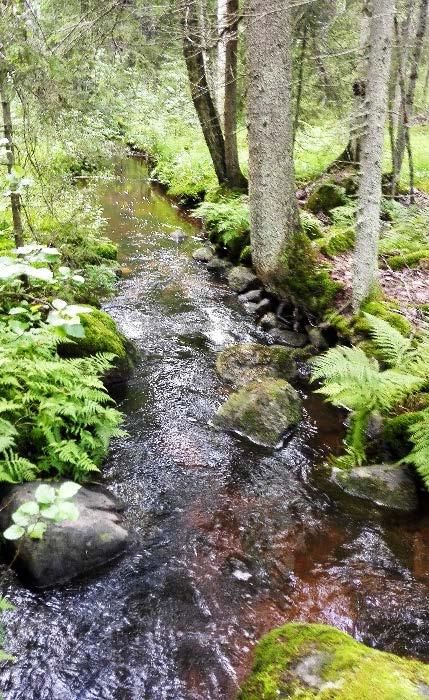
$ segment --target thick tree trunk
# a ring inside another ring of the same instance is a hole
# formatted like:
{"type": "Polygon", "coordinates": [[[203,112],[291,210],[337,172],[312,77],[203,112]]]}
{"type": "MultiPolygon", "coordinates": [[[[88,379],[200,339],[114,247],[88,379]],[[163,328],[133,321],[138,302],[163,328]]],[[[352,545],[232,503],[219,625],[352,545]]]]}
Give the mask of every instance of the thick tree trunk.
{"type": "Polygon", "coordinates": [[[382,192],[382,163],[384,135],[387,113],[388,84],[391,61],[394,9],[393,0],[373,0],[371,9],[372,15],[370,21],[370,45],[365,104],[366,111],[365,132],[362,140],[360,166],[360,184],[358,198],[353,288],[353,298],[354,308],[358,309],[363,301],[370,295],[378,280],[378,246],[380,223],[380,211],[382,192]]]}
{"type": "Polygon", "coordinates": [[[392,187],[392,194],[396,195],[399,185],[401,171],[407,143],[407,137],[406,132],[409,128],[413,110],[415,93],[419,71],[419,67],[423,48],[424,38],[426,33],[429,3],[429,0],[420,0],[419,15],[416,35],[411,57],[410,73],[405,97],[402,101],[393,158],[392,187]]]}
{"type": "Polygon", "coordinates": [[[295,144],[296,136],[299,124],[302,94],[304,79],[304,68],[307,46],[308,28],[308,24],[305,22],[301,42],[301,49],[299,65],[298,79],[297,83],[296,104],[293,131],[293,144],[295,144]]]}
{"type": "Polygon", "coordinates": [[[225,32],[225,61],[224,65],[225,69],[223,80],[224,88],[223,118],[225,151],[225,158],[228,181],[231,187],[239,189],[247,189],[247,181],[241,172],[238,155],[237,134],[237,61],[238,39],[238,0],[227,0],[227,26],[225,32]]]}
{"type": "MultiPolygon", "coordinates": [[[[0,95],[2,106],[2,112],[4,132],[4,136],[7,141],[6,151],[7,157],[7,169],[9,174],[11,174],[15,165],[15,160],[11,111],[10,106],[10,98],[8,92],[7,79],[7,71],[0,71],[0,95]]],[[[15,244],[17,248],[23,245],[23,228],[21,214],[21,209],[20,194],[11,191],[10,198],[13,222],[15,244]]]]}
{"type": "Polygon", "coordinates": [[[183,51],[190,83],[191,95],[200,123],[207,146],[209,150],[219,184],[228,184],[225,156],[225,145],[217,111],[210,93],[207,80],[198,14],[198,8],[194,0],[184,0],[180,6],[181,19],[183,31],[183,51]]]}
{"type": "Polygon", "coordinates": [[[287,293],[290,255],[294,255],[299,227],[299,217],[294,185],[293,152],[293,129],[291,107],[291,0],[280,3],[273,0],[248,0],[246,12],[247,18],[248,119],[249,135],[249,191],[252,255],[257,274],[271,291],[283,296],[287,293]]]}

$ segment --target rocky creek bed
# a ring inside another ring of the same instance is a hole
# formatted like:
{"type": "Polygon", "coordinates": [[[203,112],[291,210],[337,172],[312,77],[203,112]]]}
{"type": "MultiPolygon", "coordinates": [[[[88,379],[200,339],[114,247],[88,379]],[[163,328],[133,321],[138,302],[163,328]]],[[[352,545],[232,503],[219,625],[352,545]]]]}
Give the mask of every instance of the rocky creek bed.
{"type": "Polygon", "coordinates": [[[214,371],[219,352],[235,343],[272,343],[274,337],[257,326],[226,282],[192,259],[192,252],[201,247],[200,232],[150,183],[144,165],[132,158],[119,165],[117,179],[100,184],[100,195],[112,239],[120,244],[121,260],[129,271],[120,283],[116,297],[105,305],[125,335],[137,345],[140,357],[128,382],[113,389],[126,418],[127,437],[114,441],[102,482],[127,505],[123,521],[131,541],[124,557],[88,578],[43,591],[31,591],[9,570],[2,573],[3,591],[17,607],[8,617],[8,649],[17,659],[1,668],[1,688],[6,700],[232,700],[252,664],[252,651],[258,638],[273,627],[291,621],[327,623],[378,649],[429,661],[429,517],[424,503],[413,516],[390,512],[341,494],[320,467],[327,452],[338,449],[342,438],[341,418],[296,378],[289,379],[303,400],[303,416],[282,450],[264,448],[232,433],[215,430],[209,423],[231,391],[230,383],[214,371]]]}

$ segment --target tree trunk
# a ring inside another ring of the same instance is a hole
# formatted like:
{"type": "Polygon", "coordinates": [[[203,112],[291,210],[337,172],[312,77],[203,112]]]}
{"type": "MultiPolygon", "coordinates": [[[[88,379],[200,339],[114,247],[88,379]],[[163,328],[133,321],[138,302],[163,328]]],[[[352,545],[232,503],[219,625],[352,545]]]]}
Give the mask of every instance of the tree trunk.
{"type": "Polygon", "coordinates": [[[293,144],[295,144],[296,136],[299,124],[300,111],[304,78],[304,67],[307,45],[308,25],[305,21],[304,25],[303,34],[301,40],[301,51],[299,65],[299,69],[297,85],[296,105],[293,129],[293,144]]]}
{"type": "Polygon", "coordinates": [[[406,148],[407,140],[406,132],[410,127],[410,123],[412,115],[416,87],[425,34],[426,34],[429,0],[420,0],[420,5],[417,29],[416,35],[411,57],[410,73],[405,98],[403,101],[398,127],[397,135],[393,157],[392,188],[392,193],[394,197],[398,190],[402,166],[406,148]]]}
{"type": "Polygon", "coordinates": [[[212,161],[219,184],[228,184],[225,156],[225,149],[224,140],[218,116],[208,85],[205,67],[198,13],[198,7],[194,0],[184,0],[180,6],[181,21],[183,32],[183,51],[189,79],[192,98],[212,161]]]}
{"type": "Polygon", "coordinates": [[[370,43],[368,73],[366,84],[365,112],[365,132],[361,143],[360,180],[357,214],[353,288],[353,303],[356,311],[378,283],[378,246],[380,223],[380,211],[382,192],[382,163],[384,135],[387,113],[388,84],[391,61],[394,9],[393,0],[372,0],[372,15],[370,21],[370,43]]]}
{"type": "Polygon", "coordinates": [[[241,172],[238,155],[237,134],[237,61],[238,39],[238,0],[227,0],[227,27],[225,33],[225,71],[223,79],[224,87],[223,124],[224,128],[225,158],[228,181],[231,187],[243,190],[247,189],[247,181],[241,172]]]}
{"type": "Polygon", "coordinates": [[[294,184],[293,153],[293,131],[291,101],[291,0],[279,4],[272,0],[248,0],[246,12],[247,18],[248,121],[249,135],[249,191],[252,255],[257,274],[269,290],[281,296],[287,295],[290,257],[295,253],[299,226],[299,217],[294,184]]]}
{"type": "MultiPolygon", "coordinates": [[[[4,131],[4,136],[7,141],[6,151],[7,157],[7,169],[9,174],[12,174],[15,162],[12,121],[10,105],[10,98],[8,92],[8,84],[7,86],[8,76],[6,70],[2,70],[0,74],[0,95],[2,106],[2,112],[4,131]]],[[[23,228],[21,214],[21,208],[20,195],[16,192],[11,192],[10,197],[13,223],[15,246],[19,247],[23,245],[23,228]]]]}
{"type": "Polygon", "coordinates": [[[216,72],[216,103],[222,128],[224,127],[225,86],[226,64],[226,29],[228,22],[228,0],[217,0],[217,54],[216,59],[217,63],[216,72]]]}

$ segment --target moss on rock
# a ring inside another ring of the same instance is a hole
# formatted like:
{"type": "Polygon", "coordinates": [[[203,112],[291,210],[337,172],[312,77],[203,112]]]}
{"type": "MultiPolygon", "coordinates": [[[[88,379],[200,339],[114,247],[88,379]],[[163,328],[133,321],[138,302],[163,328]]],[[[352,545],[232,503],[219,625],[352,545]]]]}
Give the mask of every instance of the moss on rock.
{"type": "Polygon", "coordinates": [[[418,251],[407,253],[400,255],[395,255],[388,258],[388,265],[394,270],[399,270],[408,267],[413,268],[418,267],[422,262],[427,266],[429,263],[429,249],[423,249],[418,251]]]}
{"type": "Polygon", "coordinates": [[[298,394],[288,382],[278,379],[267,378],[262,380],[251,382],[230,396],[228,400],[219,408],[212,421],[215,427],[235,432],[246,437],[257,444],[268,447],[276,447],[280,446],[285,433],[299,422],[302,414],[301,401],[298,394]]]}
{"type": "MultiPolygon", "coordinates": [[[[399,308],[395,302],[388,300],[369,300],[362,307],[362,311],[385,320],[405,336],[409,336],[413,330],[411,323],[403,316],[398,312],[399,308]]],[[[369,333],[370,327],[368,322],[363,315],[359,315],[354,322],[354,330],[357,332],[367,334],[369,333]]]]}
{"type": "Polygon", "coordinates": [[[291,351],[284,347],[277,345],[269,346],[253,343],[230,346],[218,354],[216,362],[216,370],[221,377],[235,387],[239,387],[258,378],[270,377],[290,379],[296,375],[296,364],[291,355],[291,351]]]}
{"type": "Polygon", "coordinates": [[[240,265],[251,266],[252,264],[252,246],[250,245],[245,245],[241,252],[239,257],[239,261],[240,265]]]}
{"type": "Polygon", "coordinates": [[[325,182],[314,189],[309,198],[306,205],[307,209],[313,213],[323,212],[323,213],[328,214],[333,209],[347,203],[347,196],[344,188],[339,186],[333,182],[325,182]]]}
{"type": "Polygon", "coordinates": [[[237,700],[277,700],[281,698],[295,698],[301,700],[418,700],[429,695],[429,666],[421,662],[402,658],[392,654],[371,649],[356,641],[348,635],[332,627],[320,624],[289,623],[265,635],[256,647],[253,670],[238,696],[237,700]]]}
{"type": "Polygon", "coordinates": [[[300,214],[300,220],[302,229],[311,241],[312,240],[319,238],[323,236],[323,232],[321,223],[317,217],[310,212],[306,211],[302,211],[300,214]]]}
{"type": "Polygon", "coordinates": [[[353,249],[355,238],[355,230],[351,227],[334,227],[336,226],[330,228],[327,234],[323,238],[318,241],[319,246],[322,253],[330,257],[335,257],[335,256],[353,249]]]}
{"type": "Polygon", "coordinates": [[[94,253],[101,258],[108,260],[117,260],[118,252],[118,246],[110,241],[101,241],[103,240],[97,242],[94,246],[94,253]]]}

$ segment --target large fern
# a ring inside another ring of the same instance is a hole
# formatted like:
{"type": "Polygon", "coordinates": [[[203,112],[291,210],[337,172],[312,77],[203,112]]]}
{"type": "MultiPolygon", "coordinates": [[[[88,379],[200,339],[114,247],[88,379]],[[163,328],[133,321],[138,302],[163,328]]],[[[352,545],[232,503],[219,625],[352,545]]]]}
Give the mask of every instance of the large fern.
{"type": "Polygon", "coordinates": [[[429,374],[429,339],[425,334],[419,342],[406,338],[384,321],[366,313],[372,339],[383,364],[374,358],[369,356],[359,347],[345,347],[341,346],[331,349],[313,361],[312,379],[322,381],[322,387],[318,390],[334,405],[345,408],[351,412],[350,422],[346,438],[346,443],[349,460],[355,463],[363,463],[366,458],[366,434],[369,421],[372,415],[376,413],[386,414],[396,405],[410,394],[420,389],[427,383],[429,374]]]}
{"type": "Polygon", "coordinates": [[[51,332],[43,328],[36,333],[31,331],[18,335],[0,323],[0,481],[17,482],[30,480],[45,474],[57,474],[82,481],[89,473],[96,471],[106,451],[111,437],[117,434],[122,415],[111,406],[112,402],[103,385],[101,377],[110,366],[113,356],[108,354],[76,359],[61,359],[56,351],[57,341],[51,332]]]}

